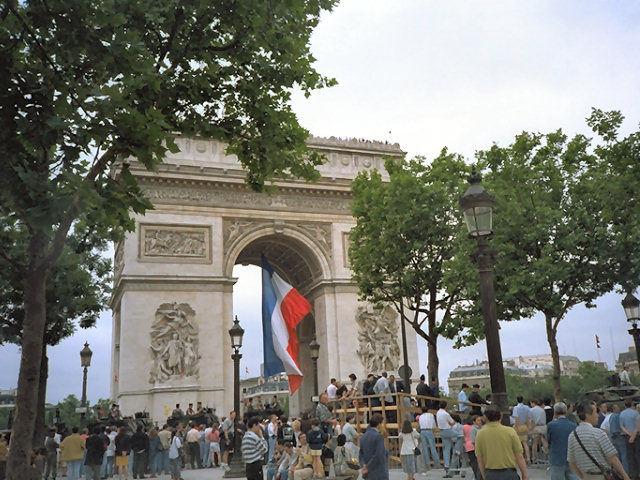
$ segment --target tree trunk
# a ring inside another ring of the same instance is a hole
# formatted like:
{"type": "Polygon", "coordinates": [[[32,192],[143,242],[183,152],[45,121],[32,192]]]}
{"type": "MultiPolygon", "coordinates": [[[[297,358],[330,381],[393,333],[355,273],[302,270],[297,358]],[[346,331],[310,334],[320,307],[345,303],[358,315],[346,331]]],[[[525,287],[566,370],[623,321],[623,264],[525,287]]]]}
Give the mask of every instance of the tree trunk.
{"type": "Polygon", "coordinates": [[[41,364],[40,369],[40,375],[38,389],[38,398],[37,413],[33,439],[32,444],[34,449],[44,446],[44,442],[46,435],[45,410],[46,394],[48,375],[48,358],[46,354],[47,344],[43,343],[41,364]]]}
{"type": "Polygon", "coordinates": [[[35,424],[37,413],[40,373],[46,318],[46,292],[45,287],[47,269],[41,265],[46,251],[47,237],[44,233],[36,231],[32,235],[28,248],[29,266],[25,272],[24,289],[24,315],[21,361],[17,389],[16,408],[13,425],[10,448],[7,460],[7,480],[30,480],[30,458],[35,424]]]}
{"type": "Polygon", "coordinates": [[[553,326],[553,317],[549,314],[545,313],[545,319],[548,343],[549,343],[552,359],[552,378],[555,401],[558,402],[562,400],[562,392],[560,376],[560,361],[557,340],[557,333],[553,326]]]}
{"type": "Polygon", "coordinates": [[[436,378],[439,386],[439,360],[437,348],[438,333],[437,330],[435,305],[437,292],[432,288],[430,295],[429,307],[430,311],[428,322],[428,332],[429,336],[432,340],[432,342],[428,342],[428,365],[427,365],[429,377],[427,383],[434,377],[436,378]]]}

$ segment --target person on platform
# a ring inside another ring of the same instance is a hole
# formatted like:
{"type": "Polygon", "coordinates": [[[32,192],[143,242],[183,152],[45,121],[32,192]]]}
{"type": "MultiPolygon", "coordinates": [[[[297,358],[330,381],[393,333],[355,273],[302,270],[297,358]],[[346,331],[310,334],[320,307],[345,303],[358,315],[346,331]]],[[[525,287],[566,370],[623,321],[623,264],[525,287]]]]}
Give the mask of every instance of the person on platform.
{"type": "Polygon", "coordinates": [[[326,390],[329,400],[333,400],[337,398],[337,390],[336,381],[335,377],[330,379],[330,383],[327,387],[326,390]]]}
{"type": "Polygon", "coordinates": [[[176,404],[176,405],[173,411],[172,412],[171,417],[175,419],[179,419],[183,417],[184,417],[184,413],[180,407],[180,404],[176,404]]]}
{"type": "Polygon", "coordinates": [[[458,403],[458,411],[462,414],[468,414],[470,411],[470,407],[467,403],[469,400],[467,394],[468,385],[465,383],[463,383],[457,397],[458,403]]]}
{"type": "Polygon", "coordinates": [[[122,414],[119,408],[119,405],[114,403],[111,408],[109,415],[110,419],[114,421],[118,421],[122,420],[122,414]]]}
{"type": "Polygon", "coordinates": [[[479,393],[480,385],[475,383],[472,387],[472,391],[469,396],[469,402],[476,404],[476,405],[471,406],[470,413],[472,415],[482,416],[482,405],[488,405],[488,402],[481,397],[479,393]]]}
{"type": "MultiPolygon", "coordinates": [[[[430,391],[429,387],[426,383],[426,378],[424,374],[420,376],[419,382],[416,387],[416,394],[419,396],[429,396],[430,391]]],[[[420,407],[427,405],[427,400],[421,398],[417,401],[420,407]]]]}

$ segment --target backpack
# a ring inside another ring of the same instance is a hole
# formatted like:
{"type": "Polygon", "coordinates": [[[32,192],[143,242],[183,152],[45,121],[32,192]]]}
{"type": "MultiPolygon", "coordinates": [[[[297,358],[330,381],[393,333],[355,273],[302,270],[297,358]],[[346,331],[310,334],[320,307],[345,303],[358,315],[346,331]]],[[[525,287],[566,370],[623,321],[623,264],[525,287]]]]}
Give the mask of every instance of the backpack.
{"type": "Polygon", "coordinates": [[[286,424],[282,427],[282,437],[285,442],[293,442],[295,437],[293,429],[290,425],[286,424]]]}

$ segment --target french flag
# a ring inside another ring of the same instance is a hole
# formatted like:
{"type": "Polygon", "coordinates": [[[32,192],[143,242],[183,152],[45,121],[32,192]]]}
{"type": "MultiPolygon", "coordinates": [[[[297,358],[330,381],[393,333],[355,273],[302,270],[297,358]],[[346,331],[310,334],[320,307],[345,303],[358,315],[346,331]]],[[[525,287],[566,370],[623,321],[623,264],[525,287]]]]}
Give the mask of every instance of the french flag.
{"type": "Polygon", "coordinates": [[[262,311],[264,358],[264,376],[267,377],[284,372],[288,375],[290,390],[292,395],[302,383],[303,375],[300,369],[298,359],[299,346],[295,329],[298,324],[311,309],[309,302],[294,288],[283,280],[273,269],[263,254],[262,256],[262,311]]]}

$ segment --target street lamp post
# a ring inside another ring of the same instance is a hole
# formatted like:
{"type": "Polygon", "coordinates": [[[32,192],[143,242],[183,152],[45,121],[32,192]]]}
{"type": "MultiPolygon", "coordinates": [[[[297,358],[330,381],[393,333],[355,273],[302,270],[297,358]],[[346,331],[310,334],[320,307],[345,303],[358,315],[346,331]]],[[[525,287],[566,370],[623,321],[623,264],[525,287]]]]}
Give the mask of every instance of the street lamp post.
{"type": "Polygon", "coordinates": [[[313,362],[314,372],[314,396],[318,397],[319,393],[318,382],[318,371],[317,362],[318,362],[320,346],[317,341],[315,335],[309,344],[310,356],[313,362]]]}
{"type": "Polygon", "coordinates": [[[499,333],[493,277],[493,268],[496,258],[496,252],[489,249],[488,239],[492,234],[492,214],[495,201],[493,196],[488,193],[481,184],[481,178],[474,167],[469,181],[470,186],[459,201],[470,237],[477,239],[478,251],[471,255],[472,261],[478,266],[480,281],[480,293],[481,297],[491,386],[493,401],[503,414],[503,423],[509,422],[507,395],[499,333]]]}
{"type": "Polygon", "coordinates": [[[622,301],[622,303],[627,319],[627,321],[631,323],[632,327],[628,332],[632,336],[634,341],[638,366],[640,369],[640,330],[637,324],[640,319],[640,301],[629,291],[626,296],[622,301]]]}
{"type": "Polygon", "coordinates": [[[233,325],[229,331],[233,352],[231,356],[234,363],[234,408],[236,415],[234,422],[233,431],[234,446],[233,455],[229,465],[229,469],[225,473],[224,478],[240,478],[245,477],[245,470],[241,458],[241,442],[240,435],[237,434],[237,429],[236,425],[240,416],[240,360],[243,356],[240,352],[244,330],[239,324],[238,319],[236,315],[233,325]]]}
{"type": "Polygon", "coordinates": [[[88,342],[85,342],[84,348],[80,352],[81,361],[81,365],[83,368],[83,383],[82,387],[81,408],[82,408],[81,415],[81,419],[80,423],[82,428],[86,428],[86,420],[87,402],[86,393],[87,379],[88,367],[90,366],[92,355],[92,351],[90,350],[88,342]]]}

